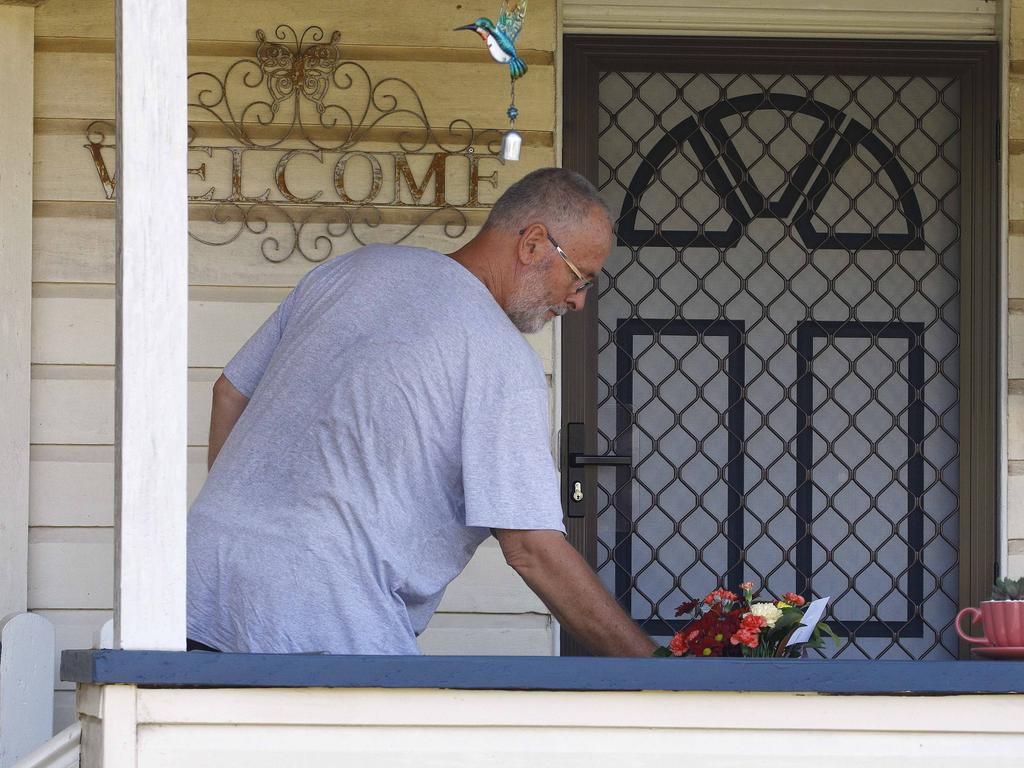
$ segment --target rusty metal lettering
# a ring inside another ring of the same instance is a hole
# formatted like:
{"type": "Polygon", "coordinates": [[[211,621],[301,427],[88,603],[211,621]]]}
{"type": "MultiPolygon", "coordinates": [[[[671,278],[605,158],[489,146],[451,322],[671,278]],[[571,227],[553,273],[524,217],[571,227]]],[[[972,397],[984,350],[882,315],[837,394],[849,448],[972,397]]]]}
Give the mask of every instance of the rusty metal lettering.
{"type": "MultiPolygon", "coordinates": [[[[282,23],[268,33],[257,30],[252,55],[228,62],[222,71],[191,71],[188,76],[188,105],[194,124],[188,128],[188,148],[203,154],[187,167],[192,195],[190,239],[207,247],[220,247],[252,238],[265,259],[279,263],[294,254],[318,263],[353,243],[404,242],[425,225],[453,240],[463,237],[470,223],[464,208],[487,208],[480,203],[480,181],[497,188],[497,173],[480,174],[480,161],[499,158],[500,130],[479,131],[461,117],[448,121],[446,131],[433,128],[441,123],[430,118],[414,85],[394,75],[377,78],[361,63],[341,57],[340,32],[329,33],[315,24],[300,31],[282,23]],[[319,167],[301,163],[290,175],[309,195],[297,194],[288,185],[289,162],[303,153],[316,159],[319,167]],[[468,202],[453,205],[448,199],[467,179],[461,160],[448,162],[455,157],[468,159],[468,202]],[[230,153],[230,169],[218,164],[223,157],[215,152],[230,153]],[[244,189],[266,187],[259,195],[246,194],[244,189]],[[212,145],[193,146],[199,134],[212,145]],[[456,187],[447,188],[449,169],[456,187]],[[268,153],[247,158],[248,150],[268,153]]],[[[117,197],[117,170],[112,156],[115,127],[110,120],[95,120],[86,129],[86,145],[107,201],[117,197]]]]}
{"type": "MultiPolygon", "coordinates": [[[[191,167],[187,168],[187,174],[196,176],[205,182],[206,176],[206,164],[202,163],[197,167],[193,168],[191,167]]],[[[208,201],[213,199],[215,188],[211,186],[206,192],[200,195],[189,195],[187,199],[192,200],[208,201]]],[[[212,158],[212,151],[214,149],[210,146],[190,146],[188,151],[200,151],[212,158]]]]}
{"type": "Polygon", "coordinates": [[[380,192],[383,182],[383,171],[379,160],[372,154],[361,151],[353,151],[343,153],[334,167],[334,185],[338,195],[343,203],[356,204],[370,203],[376,199],[380,192]],[[354,199],[347,194],[344,182],[345,173],[349,160],[354,157],[360,157],[368,161],[371,172],[371,185],[366,195],[361,199],[354,199]]]}
{"type": "Polygon", "coordinates": [[[316,200],[321,196],[322,192],[318,191],[308,197],[300,197],[293,194],[288,187],[286,179],[286,168],[292,158],[298,155],[308,155],[314,157],[318,162],[323,163],[323,150],[296,149],[286,152],[278,162],[276,167],[275,174],[277,188],[281,195],[291,202],[298,203],[310,203],[316,200]]]}
{"type": "Polygon", "coordinates": [[[477,207],[482,206],[479,197],[479,183],[482,180],[490,184],[496,190],[498,185],[497,170],[487,175],[481,176],[479,166],[481,160],[496,160],[500,162],[499,158],[492,156],[480,156],[472,152],[469,156],[469,188],[468,199],[466,205],[468,207],[477,207]]]}
{"type": "Polygon", "coordinates": [[[98,174],[106,199],[110,200],[114,198],[116,186],[116,178],[111,176],[108,171],[105,161],[102,155],[102,148],[112,148],[114,145],[107,145],[100,143],[95,143],[90,141],[90,143],[84,146],[89,150],[98,174]]]}
{"type": "Polygon", "coordinates": [[[226,150],[231,153],[232,158],[231,175],[232,173],[231,193],[227,200],[229,202],[261,202],[266,201],[270,194],[270,189],[268,188],[258,196],[245,196],[242,192],[242,179],[243,155],[250,148],[232,147],[225,147],[226,150]]]}
{"type": "Polygon", "coordinates": [[[412,205],[420,205],[430,180],[434,179],[435,196],[432,205],[436,207],[442,207],[446,204],[445,197],[446,153],[434,153],[433,158],[420,184],[417,184],[406,153],[395,152],[391,153],[395,160],[394,197],[394,205],[408,205],[402,201],[401,189],[403,180],[412,199],[412,205]]]}

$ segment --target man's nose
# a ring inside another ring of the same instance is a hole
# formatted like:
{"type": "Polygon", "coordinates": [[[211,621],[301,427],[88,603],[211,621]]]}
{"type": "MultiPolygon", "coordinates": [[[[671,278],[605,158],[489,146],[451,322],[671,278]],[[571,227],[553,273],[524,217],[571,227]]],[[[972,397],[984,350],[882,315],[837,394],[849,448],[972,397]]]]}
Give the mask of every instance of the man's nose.
{"type": "Polygon", "coordinates": [[[566,303],[572,311],[578,311],[583,309],[586,301],[587,292],[574,292],[567,297],[566,303]]]}

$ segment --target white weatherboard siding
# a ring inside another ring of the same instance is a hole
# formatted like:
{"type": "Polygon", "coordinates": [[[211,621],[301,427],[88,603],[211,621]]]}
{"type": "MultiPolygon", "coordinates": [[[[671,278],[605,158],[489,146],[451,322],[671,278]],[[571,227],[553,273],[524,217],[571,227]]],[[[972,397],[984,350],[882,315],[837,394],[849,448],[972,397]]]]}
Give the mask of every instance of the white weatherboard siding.
{"type": "Polygon", "coordinates": [[[930,768],[961,766],[966,759],[994,768],[1017,766],[1024,746],[1024,696],[875,697],[798,694],[628,692],[615,693],[336,689],[253,689],[179,690],[84,686],[78,698],[86,741],[103,745],[105,765],[120,765],[123,758],[148,766],[241,767],[360,765],[393,768],[418,766],[528,768],[557,765],[572,768],[632,768],[711,763],[717,766],[814,766],[930,768]],[[118,733],[106,731],[113,716],[118,733]]]}
{"type": "MultiPolygon", "coordinates": [[[[20,412],[32,434],[25,447],[30,533],[16,538],[27,553],[28,605],[57,624],[57,649],[88,646],[113,608],[115,280],[115,202],[107,200],[85,143],[90,122],[114,119],[114,0],[50,0],[35,11],[35,156],[31,229],[31,285],[25,284],[25,334],[31,300],[31,377],[29,381],[26,338],[25,387],[31,386],[32,406],[20,412]]],[[[480,129],[504,125],[508,75],[490,60],[478,37],[451,29],[493,11],[492,2],[475,2],[441,12],[435,7],[410,8],[404,0],[356,0],[340,5],[322,0],[256,4],[240,15],[235,3],[218,0],[189,4],[189,69],[222,72],[235,60],[255,54],[257,29],[271,34],[278,24],[340,30],[342,55],[364,64],[374,77],[402,76],[416,88],[432,126],[442,129],[461,116],[480,129]],[[494,85],[494,99],[467,98],[467,89],[450,87],[454,80],[494,85]],[[397,29],[392,22],[399,14],[411,22],[397,29]]],[[[189,240],[187,478],[188,500],[194,497],[206,476],[205,462],[211,388],[224,364],[314,263],[296,254],[280,263],[271,263],[251,240],[213,249],[189,240]]],[[[446,594],[439,613],[420,641],[426,653],[549,654],[554,644],[550,614],[504,563],[494,543],[488,543],[446,594]]],[[[480,200],[489,204],[511,183],[536,167],[554,164],[554,4],[537,4],[522,37],[531,72],[516,91],[526,143],[519,164],[482,161],[481,176],[497,171],[498,188],[480,181],[480,200]]],[[[473,222],[459,239],[446,238],[440,226],[424,226],[408,243],[452,252],[479,230],[473,222]]],[[[189,179],[192,194],[224,181],[225,163],[193,151],[187,156],[190,167],[207,162],[208,180],[189,179]]],[[[298,161],[288,168],[289,186],[299,193],[323,182],[324,168],[298,161]]],[[[549,375],[554,368],[553,335],[551,328],[529,338],[549,375]]],[[[74,718],[71,686],[58,684],[55,726],[60,729],[74,718]]],[[[246,157],[246,174],[272,173],[262,157],[246,157]]],[[[228,141],[193,116],[214,143],[228,141]]],[[[395,144],[375,141],[368,149],[391,152],[395,144]]],[[[32,62],[31,28],[26,57],[32,62]]],[[[114,168],[113,150],[106,160],[114,168]]]]}

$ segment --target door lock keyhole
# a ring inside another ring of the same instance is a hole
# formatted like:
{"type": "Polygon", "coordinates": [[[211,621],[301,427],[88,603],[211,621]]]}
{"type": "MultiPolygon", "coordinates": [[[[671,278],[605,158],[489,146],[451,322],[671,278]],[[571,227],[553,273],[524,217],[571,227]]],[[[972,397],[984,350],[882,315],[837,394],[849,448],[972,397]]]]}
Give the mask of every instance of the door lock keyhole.
{"type": "Polygon", "coordinates": [[[583,500],[584,496],[581,482],[575,482],[573,488],[572,498],[574,502],[580,502],[583,500]]]}

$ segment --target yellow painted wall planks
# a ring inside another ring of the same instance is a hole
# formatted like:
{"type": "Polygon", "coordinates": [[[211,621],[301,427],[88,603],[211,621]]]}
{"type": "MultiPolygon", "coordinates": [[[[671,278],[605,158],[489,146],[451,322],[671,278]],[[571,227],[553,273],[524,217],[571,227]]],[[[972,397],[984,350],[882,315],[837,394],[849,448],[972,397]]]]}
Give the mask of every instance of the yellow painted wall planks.
{"type": "MultiPolygon", "coordinates": [[[[492,0],[461,0],[457,2],[410,3],[406,0],[346,0],[344,4],[301,0],[253,0],[246,4],[244,14],[234,3],[191,0],[188,11],[189,41],[202,40],[249,41],[257,27],[270,32],[279,24],[286,23],[296,27],[318,23],[326,29],[342,29],[342,45],[435,47],[476,49],[481,43],[469,33],[451,34],[452,28],[482,16],[493,17],[498,5],[492,0]]],[[[87,37],[112,38],[114,23],[113,0],[51,0],[37,12],[36,37],[87,37]]],[[[551,53],[555,45],[555,3],[550,0],[534,0],[529,7],[529,16],[519,41],[525,49],[551,53]]]]}
{"type": "MultiPolygon", "coordinates": [[[[114,278],[114,223],[112,219],[70,215],[66,211],[58,216],[38,215],[34,218],[35,246],[33,250],[33,280],[37,283],[98,283],[112,285],[114,278]]],[[[296,254],[281,262],[270,262],[260,254],[256,238],[250,238],[248,248],[240,248],[227,259],[221,248],[206,247],[193,243],[190,253],[190,284],[206,286],[257,286],[290,288],[317,263],[296,254]]],[[[416,243],[442,252],[455,250],[478,231],[478,227],[469,227],[462,237],[453,239],[446,237],[441,227],[425,226],[416,233],[416,243]]],[[[37,209],[47,207],[37,203],[37,209]]]]}
{"type": "MultiPolygon", "coordinates": [[[[434,127],[445,128],[456,116],[466,119],[478,130],[504,127],[508,93],[508,73],[489,60],[480,62],[422,61],[400,61],[372,62],[365,64],[375,83],[385,77],[399,78],[413,86],[422,100],[425,113],[434,127]]],[[[47,51],[36,52],[38,82],[47,84],[47,88],[35,96],[35,118],[111,119],[114,114],[114,54],[47,51]]],[[[517,124],[521,130],[552,131],[549,101],[555,83],[553,66],[536,64],[516,86],[516,100],[522,114],[517,124]]],[[[223,57],[189,56],[189,72],[223,73],[239,56],[223,57]]],[[[359,84],[349,91],[338,93],[342,104],[361,107],[367,98],[365,88],[359,84]]],[[[396,117],[392,124],[403,125],[417,124],[410,115],[396,117]]],[[[211,119],[203,111],[191,107],[190,120],[211,119]]],[[[252,51],[243,57],[250,58],[255,54],[257,43],[253,29],[252,51]]]]}

